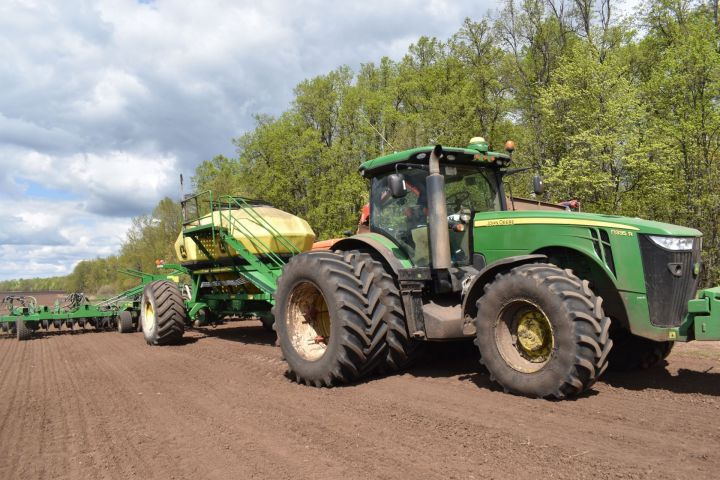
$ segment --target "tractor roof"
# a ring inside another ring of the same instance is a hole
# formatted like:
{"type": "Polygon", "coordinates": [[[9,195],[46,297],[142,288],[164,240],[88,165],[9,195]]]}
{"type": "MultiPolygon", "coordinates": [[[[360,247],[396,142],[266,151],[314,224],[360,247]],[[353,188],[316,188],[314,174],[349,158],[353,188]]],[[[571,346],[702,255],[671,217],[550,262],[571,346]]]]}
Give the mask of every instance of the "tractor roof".
{"type": "MultiPolygon", "coordinates": [[[[443,155],[440,163],[449,164],[469,164],[473,165],[485,164],[490,167],[501,167],[507,165],[511,158],[508,154],[489,151],[487,143],[470,144],[468,148],[452,147],[443,147],[443,155]]],[[[425,146],[397,152],[367,161],[360,165],[359,170],[364,176],[369,177],[381,172],[393,170],[394,166],[399,163],[406,163],[427,164],[433,146],[425,146]]]]}

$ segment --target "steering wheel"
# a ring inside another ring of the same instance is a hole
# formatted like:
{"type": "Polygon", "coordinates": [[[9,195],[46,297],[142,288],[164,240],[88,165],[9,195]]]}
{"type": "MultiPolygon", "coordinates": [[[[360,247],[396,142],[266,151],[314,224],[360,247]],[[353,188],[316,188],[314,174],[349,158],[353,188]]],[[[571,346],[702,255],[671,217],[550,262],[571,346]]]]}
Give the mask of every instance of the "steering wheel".
{"type": "Polygon", "coordinates": [[[462,190],[451,194],[446,197],[446,204],[454,206],[456,211],[459,211],[464,201],[468,199],[472,195],[467,190],[462,190]]]}

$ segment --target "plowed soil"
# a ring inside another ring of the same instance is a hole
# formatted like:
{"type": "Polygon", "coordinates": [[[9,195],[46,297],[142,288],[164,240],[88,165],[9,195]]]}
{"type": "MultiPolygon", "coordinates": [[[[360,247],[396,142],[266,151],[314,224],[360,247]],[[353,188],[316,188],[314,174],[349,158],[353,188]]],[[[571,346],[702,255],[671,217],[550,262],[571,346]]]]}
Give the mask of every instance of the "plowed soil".
{"type": "Polygon", "coordinates": [[[668,359],[669,365],[634,374],[607,373],[589,394],[573,401],[554,402],[516,397],[499,391],[480,368],[473,347],[443,345],[430,350],[427,358],[409,372],[335,389],[316,389],[295,384],[284,376],[286,369],[273,337],[252,321],[187,333],[184,345],[170,347],[148,347],[140,334],[97,333],[45,334],[23,343],[11,338],[0,338],[0,479],[344,479],[381,479],[624,478],[683,479],[720,478],[720,347],[716,344],[678,345],[668,359]]]}

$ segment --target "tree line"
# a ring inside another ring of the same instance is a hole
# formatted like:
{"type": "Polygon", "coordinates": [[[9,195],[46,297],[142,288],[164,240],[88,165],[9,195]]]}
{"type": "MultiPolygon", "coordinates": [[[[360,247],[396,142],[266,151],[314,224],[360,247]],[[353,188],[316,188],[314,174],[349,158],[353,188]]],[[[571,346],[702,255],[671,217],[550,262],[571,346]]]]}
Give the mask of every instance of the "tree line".
{"type": "MultiPolygon", "coordinates": [[[[355,226],[361,206],[367,201],[367,184],[356,172],[361,162],[395,151],[428,144],[464,146],[472,136],[482,135],[498,150],[508,138],[516,141],[515,166],[532,166],[534,171],[512,178],[511,186],[518,197],[529,193],[531,173],[542,173],[547,183],[546,201],[578,199],[585,211],[642,217],[699,228],[704,234],[705,284],[720,282],[720,102],[720,30],[717,1],[648,0],[629,19],[617,15],[618,6],[613,0],[507,0],[500,11],[477,19],[467,19],[449,39],[421,37],[399,61],[388,58],[362,64],[356,72],[345,66],[297,84],[293,103],[280,116],[255,115],[255,128],[235,139],[236,157],[217,156],[198,165],[192,182],[197,189],[260,198],[308,220],[321,238],[337,236],[355,226]]],[[[103,274],[82,275],[82,268],[109,272],[114,264],[146,267],[149,259],[171,255],[169,248],[178,231],[178,224],[153,215],[136,219],[119,256],[79,263],[66,285],[91,289],[118,282],[103,274]]]]}

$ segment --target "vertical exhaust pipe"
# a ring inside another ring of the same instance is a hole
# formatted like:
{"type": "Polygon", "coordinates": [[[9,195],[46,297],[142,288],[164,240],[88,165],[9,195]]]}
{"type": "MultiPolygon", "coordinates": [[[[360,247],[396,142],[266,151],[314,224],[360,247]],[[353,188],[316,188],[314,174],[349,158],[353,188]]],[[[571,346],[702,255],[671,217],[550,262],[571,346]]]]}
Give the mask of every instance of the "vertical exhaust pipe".
{"type": "Polygon", "coordinates": [[[439,160],[443,153],[441,145],[436,145],[431,152],[429,162],[429,174],[426,180],[426,184],[428,203],[429,240],[431,253],[432,269],[449,269],[452,265],[450,250],[450,243],[446,201],[444,189],[444,178],[440,171],[439,160]]]}

